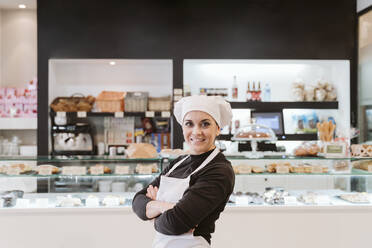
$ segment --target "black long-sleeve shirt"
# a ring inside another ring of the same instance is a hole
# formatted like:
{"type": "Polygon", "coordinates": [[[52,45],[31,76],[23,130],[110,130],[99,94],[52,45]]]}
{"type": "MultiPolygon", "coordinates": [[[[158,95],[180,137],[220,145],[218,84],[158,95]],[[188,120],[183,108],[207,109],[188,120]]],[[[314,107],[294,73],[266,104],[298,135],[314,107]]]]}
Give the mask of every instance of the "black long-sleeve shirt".
{"type": "MultiPolygon", "coordinates": [[[[220,153],[202,169],[191,176],[189,187],[185,192],[181,200],[171,209],[158,216],[155,220],[154,225],[156,230],[161,233],[168,235],[179,235],[187,232],[194,228],[194,236],[203,236],[210,244],[211,234],[215,229],[215,222],[219,217],[220,213],[223,211],[231,193],[232,193],[235,181],[235,176],[231,164],[222,153],[220,153]]],[[[198,168],[205,159],[211,154],[213,150],[199,155],[191,155],[169,175],[170,177],[181,178],[185,178],[198,168]]],[[[151,199],[146,197],[147,187],[137,193],[134,197],[132,205],[133,211],[143,220],[148,220],[146,213],[146,205],[151,199]]],[[[176,163],[186,156],[181,156],[170,163],[170,165],[164,169],[161,175],[165,175],[176,163]]],[[[160,175],[149,184],[155,187],[159,187],[160,181],[160,175]]]]}

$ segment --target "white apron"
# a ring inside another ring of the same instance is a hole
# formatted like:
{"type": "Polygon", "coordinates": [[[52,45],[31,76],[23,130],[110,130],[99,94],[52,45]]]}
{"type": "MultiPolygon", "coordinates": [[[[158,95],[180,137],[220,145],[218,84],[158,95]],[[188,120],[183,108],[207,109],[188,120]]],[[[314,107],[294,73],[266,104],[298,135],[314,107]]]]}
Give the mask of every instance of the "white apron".
{"type": "MultiPolygon", "coordinates": [[[[177,203],[182,197],[185,191],[189,186],[190,179],[191,175],[192,175],[203,168],[219,153],[219,149],[215,147],[215,149],[203,162],[199,167],[186,178],[182,179],[170,177],[168,175],[188,158],[188,156],[183,159],[174,165],[169,172],[165,175],[161,177],[160,182],[159,189],[157,193],[157,200],[162,201],[173,203],[177,203]]],[[[210,248],[209,244],[203,237],[199,236],[193,236],[193,233],[191,232],[179,235],[165,235],[161,233],[156,232],[155,238],[152,247],[155,248],[210,248]]]]}

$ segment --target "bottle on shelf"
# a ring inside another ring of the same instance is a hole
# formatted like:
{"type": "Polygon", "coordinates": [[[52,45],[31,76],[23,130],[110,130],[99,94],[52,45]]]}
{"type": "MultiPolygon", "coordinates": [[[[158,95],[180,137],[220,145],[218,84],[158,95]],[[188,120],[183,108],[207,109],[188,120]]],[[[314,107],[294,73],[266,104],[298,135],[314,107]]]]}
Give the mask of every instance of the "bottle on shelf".
{"type": "Polygon", "coordinates": [[[266,83],[263,90],[263,101],[268,102],[272,101],[271,100],[271,92],[270,85],[267,83],[266,83]]]}
{"type": "Polygon", "coordinates": [[[253,80],[253,84],[251,94],[251,101],[256,101],[256,94],[255,83],[253,80]]]}
{"type": "Polygon", "coordinates": [[[235,74],[233,78],[232,91],[232,98],[233,100],[237,100],[238,98],[238,89],[237,78],[235,74]]]}
{"type": "Polygon", "coordinates": [[[261,85],[259,80],[258,82],[258,89],[256,93],[256,101],[262,101],[261,96],[261,85]]]}
{"type": "Polygon", "coordinates": [[[252,98],[252,94],[250,88],[250,82],[248,81],[247,89],[246,94],[246,99],[247,103],[249,100],[250,102],[252,98]]]}
{"type": "Polygon", "coordinates": [[[186,84],[184,86],[184,95],[185,97],[190,96],[191,96],[191,89],[190,85],[186,84]]]}

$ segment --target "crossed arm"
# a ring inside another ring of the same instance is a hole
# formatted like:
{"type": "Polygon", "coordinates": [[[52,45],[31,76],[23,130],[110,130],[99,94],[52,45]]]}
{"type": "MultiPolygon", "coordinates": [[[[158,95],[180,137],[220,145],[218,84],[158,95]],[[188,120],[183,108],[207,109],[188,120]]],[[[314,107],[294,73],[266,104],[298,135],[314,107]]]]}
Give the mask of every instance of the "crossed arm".
{"type": "Polygon", "coordinates": [[[221,202],[225,201],[226,197],[231,193],[234,179],[232,170],[226,170],[226,164],[219,165],[215,164],[212,168],[206,172],[191,185],[177,204],[169,203],[155,200],[158,191],[158,187],[160,183],[160,176],[153,181],[148,187],[138,192],[134,198],[132,206],[135,213],[143,220],[153,219],[155,228],[158,232],[169,235],[178,235],[188,232],[194,228],[218,206],[221,202]]]}
{"type": "Polygon", "coordinates": [[[153,201],[149,201],[146,206],[146,217],[150,219],[156,218],[157,217],[164,212],[168,210],[173,208],[175,204],[162,201],[157,201],[156,198],[158,190],[157,186],[154,187],[151,185],[148,186],[146,196],[151,199],[153,201]]]}

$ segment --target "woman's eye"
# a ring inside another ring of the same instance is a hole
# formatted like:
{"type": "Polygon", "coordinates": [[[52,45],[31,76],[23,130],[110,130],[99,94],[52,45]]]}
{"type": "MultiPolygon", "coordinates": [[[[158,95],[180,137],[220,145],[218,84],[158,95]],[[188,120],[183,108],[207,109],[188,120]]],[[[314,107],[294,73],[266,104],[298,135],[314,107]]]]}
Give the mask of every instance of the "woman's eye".
{"type": "Polygon", "coordinates": [[[202,127],[209,127],[210,125],[210,123],[208,122],[204,122],[203,124],[202,122],[202,127]]]}
{"type": "Polygon", "coordinates": [[[186,121],[185,126],[190,127],[192,126],[192,123],[191,122],[187,122],[186,121]]]}

